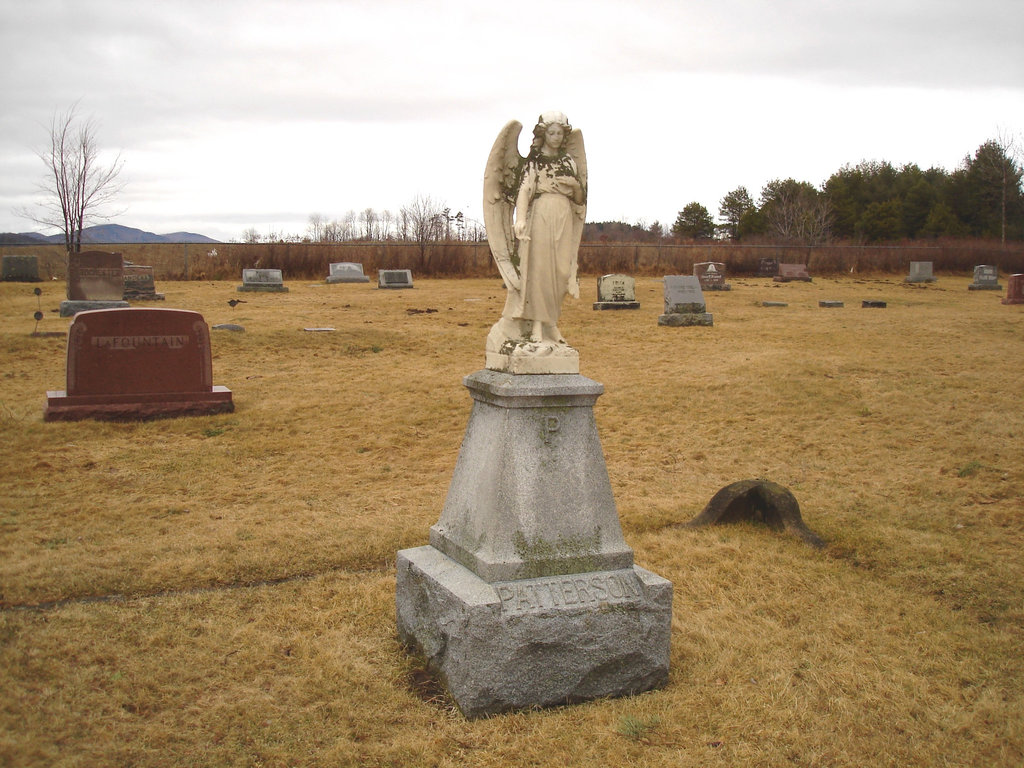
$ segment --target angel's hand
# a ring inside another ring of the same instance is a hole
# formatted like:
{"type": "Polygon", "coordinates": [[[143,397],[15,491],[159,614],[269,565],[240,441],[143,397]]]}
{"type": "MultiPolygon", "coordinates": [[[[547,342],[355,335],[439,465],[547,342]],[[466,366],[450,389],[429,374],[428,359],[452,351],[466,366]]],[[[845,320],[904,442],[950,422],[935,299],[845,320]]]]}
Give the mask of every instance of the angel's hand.
{"type": "Polygon", "coordinates": [[[531,240],[530,239],[527,228],[527,222],[524,220],[517,220],[514,225],[514,233],[517,239],[527,241],[531,240]]]}

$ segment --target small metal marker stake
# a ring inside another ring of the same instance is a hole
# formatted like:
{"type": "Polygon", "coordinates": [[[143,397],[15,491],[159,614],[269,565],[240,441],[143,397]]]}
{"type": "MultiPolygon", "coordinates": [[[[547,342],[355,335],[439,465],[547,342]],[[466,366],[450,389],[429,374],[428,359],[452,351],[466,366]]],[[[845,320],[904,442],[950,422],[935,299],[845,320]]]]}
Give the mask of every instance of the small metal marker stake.
{"type": "Polygon", "coordinates": [[[41,307],[41,288],[37,287],[33,291],[37,298],[37,310],[33,315],[36,324],[31,336],[36,337],[53,337],[64,336],[65,332],[42,332],[38,330],[39,323],[44,317],[41,307]]]}

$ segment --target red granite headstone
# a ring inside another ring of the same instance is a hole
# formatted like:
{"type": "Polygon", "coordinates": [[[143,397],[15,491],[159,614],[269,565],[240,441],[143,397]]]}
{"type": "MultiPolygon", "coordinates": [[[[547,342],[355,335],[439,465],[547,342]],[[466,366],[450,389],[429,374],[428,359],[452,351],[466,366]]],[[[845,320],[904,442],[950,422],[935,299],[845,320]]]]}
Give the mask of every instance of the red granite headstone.
{"type": "Polygon", "coordinates": [[[230,412],[234,409],[230,390],[212,384],[212,359],[208,326],[199,313],[188,310],[124,308],[80,312],[75,316],[68,333],[66,391],[48,391],[45,421],[95,419],[142,419],[170,416],[230,412]]]}
{"type": "Polygon", "coordinates": [[[86,251],[86,252],[68,254],[67,299],[73,301],[121,301],[124,292],[123,263],[121,254],[98,251],[86,251]]]}
{"type": "Polygon", "coordinates": [[[806,265],[800,264],[790,264],[782,263],[778,265],[779,273],[774,279],[775,282],[803,281],[810,282],[811,278],[808,273],[806,265]]]}
{"type": "Polygon", "coordinates": [[[1007,295],[1002,301],[1003,304],[1024,304],[1024,274],[1013,274],[1008,277],[1007,295]]]}

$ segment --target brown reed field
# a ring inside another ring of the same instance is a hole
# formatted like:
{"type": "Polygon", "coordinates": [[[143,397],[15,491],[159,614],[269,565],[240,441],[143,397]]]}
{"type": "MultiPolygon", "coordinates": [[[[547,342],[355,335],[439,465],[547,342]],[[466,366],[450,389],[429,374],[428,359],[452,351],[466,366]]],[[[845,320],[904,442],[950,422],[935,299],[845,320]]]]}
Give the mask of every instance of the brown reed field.
{"type": "MultiPolygon", "coordinates": [[[[418,279],[413,291],[290,280],[288,294],[239,294],[236,281],[157,282],[166,306],[200,311],[209,323],[239,323],[245,333],[213,331],[214,381],[234,392],[234,414],[132,423],[43,423],[45,391],[65,388],[65,339],[32,335],[37,300],[28,284],[0,284],[0,766],[1020,766],[1024,752],[1024,306],[1004,306],[998,293],[967,291],[969,278],[939,274],[938,283],[915,285],[882,274],[787,284],[733,277],[731,292],[705,294],[714,328],[659,328],[663,286],[656,278],[638,278],[639,311],[592,311],[596,280],[585,277],[580,301],[567,300],[560,328],[581,353],[581,372],[606,387],[594,410],[624,531],[637,562],[674,582],[671,670],[667,688],[641,695],[466,721],[397,640],[394,615],[395,551],[423,544],[442,507],[472,402],[460,379],[483,366],[483,340],[505,299],[498,279],[418,279]],[[756,476],[774,480],[794,492],[806,523],[829,543],[822,551],[749,522],[695,530],[682,528],[723,485],[756,476]],[[864,298],[889,302],[886,309],[861,308],[864,298]],[[844,308],[822,309],[820,299],[844,300],[844,308]]],[[[65,331],[70,321],[56,317],[64,282],[43,282],[41,331],[65,331]]]]}

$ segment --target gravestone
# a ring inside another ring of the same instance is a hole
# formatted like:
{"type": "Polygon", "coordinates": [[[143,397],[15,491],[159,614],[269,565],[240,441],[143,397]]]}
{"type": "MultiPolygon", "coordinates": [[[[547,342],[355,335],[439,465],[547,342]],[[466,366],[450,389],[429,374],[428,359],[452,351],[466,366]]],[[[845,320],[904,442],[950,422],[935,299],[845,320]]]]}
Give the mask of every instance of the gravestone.
{"type": "Polygon", "coordinates": [[[693,265],[693,273],[698,279],[703,290],[713,290],[724,291],[731,290],[731,286],[725,282],[726,271],[724,262],[700,262],[693,265]]]}
{"type": "Polygon", "coordinates": [[[773,278],[774,282],[787,282],[796,281],[811,282],[812,280],[808,273],[806,265],[802,264],[795,264],[783,263],[778,265],[778,275],[773,278]]]}
{"type": "Polygon", "coordinates": [[[77,312],[68,331],[66,391],[47,391],[46,421],[109,420],[138,420],[161,417],[232,412],[234,407],[230,390],[212,384],[212,359],[208,326],[200,313],[174,309],[120,308],[77,312]]]}
{"type": "Polygon", "coordinates": [[[767,257],[760,257],[759,262],[757,277],[776,277],[779,273],[779,261],[777,258],[767,257]]]}
{"type": "Polygon", "coordinates": [[[39,274],[38,257],[34,255],[9,255],[2,255],[2,280],[13,282],[40,282],[39,274]]]}
{"type": "Polygon", "coordinates": [[[1013,274],[1008,277],[1007,296],[1000,302],[1007,305],[1024,304],[1024,274],[1013,274]]]}
{"type": "Polygon", "coordinates": [[[974,269],[973,283],[968,286],[968,290],[1002,290],[1002,286],[998,282],[998,268],[993,265],[976,265],[974,269]]]}
{"type": "Polygon", "coordinates": [[[423,655],[467,717],[480,717],[508,710],[559,705],[601,697],[635,694],[667,683],[672,597],[672,583],[634,564],[632,551],[623,538],[592,409],[604,386],[577,374],[520,375],[483,369],[463,379],[474,404],[440,519],[430,530],[429,545],[398,552],[396,580],[397,625],[401,641],[423,655]]]}
{"type": "Polygon", "coordinates": [[[124,274],[123,283],[123,299],[128,301],[135,300],[164,300],[164,295],[156,292],[155,287],[154,270],[152,266],[138,265],[125,261],[123,267],[124,274]]]}
{"type": "Polygon", "coordinates": [[[640,304],[635,297],[635,280],[631,276],[619,274],[610,274],[597,278],[597,293],[598,301],[593,304],[593,310],[624,309],[638,309],[640,304]]]}
{"type": "Polygon", "coordinates": [[[818,305],[822,308],[840,308],[844,307],[844,302],[836,300],[819,300],[818,305]]]}
{"type": "Polygon", "coordinates": [[[369,283],[369,277],[364,274],[362,265],[358,263],[341,262],[341,263],[329,263],[329,274],[325,281],[330,284],[339,283],[369,283]]]}
{"type": "Polygon", "coordinates": [[[882,300],[862,300],[862,308],[887,308],[887,302],[882,300]]]}
{"type": "Polygon", "coordinates": [[[282,269],[243,269],[243,285],[236,287],[239,292],[288,292],[289,288],[283,285],[282,269]]]}
{"type": "Polygon", "coordinates": [[[775,301],[768,300],[760,302],[762,307],[787,307],[789,306],[787,302],[775,301]]]}
{"type": "Polygon", "coordinates": [[[122,254],[97,251],[86,251],[68,254],[67,300],[60,304],[60,316],[65,317],[73,316],[79,312],[99,309],[126,308],[130,305],[123,299],[124,287],[122,254]]]}
{"type": "Polygon", "coordinates": [[[659,315],[658,325],[675,327],[686,326],[713,326],[713,316],[706,311],[706,305],[698,278],[693,276],[672,275],[664,277],[664,314],[659,315]]]}
{"type": "Polygon", "coordinates": [[[922,261],[910,261],[910,274],[905,278],[904,282],[911,283],[936,282],[936,278],[933,275],[933,263],[922,261]]]}
{"type": "Polygon", "coordinates": [[[396,289],[413,288],[413,284],[411,270],[405,269],[403,270],[378,270],[378,288],[396,289]]]}

